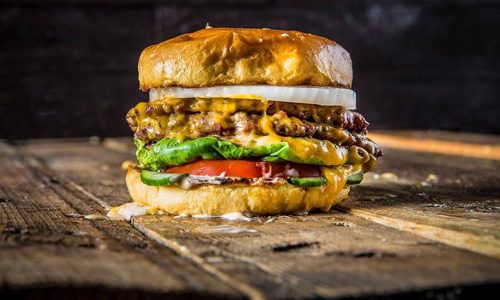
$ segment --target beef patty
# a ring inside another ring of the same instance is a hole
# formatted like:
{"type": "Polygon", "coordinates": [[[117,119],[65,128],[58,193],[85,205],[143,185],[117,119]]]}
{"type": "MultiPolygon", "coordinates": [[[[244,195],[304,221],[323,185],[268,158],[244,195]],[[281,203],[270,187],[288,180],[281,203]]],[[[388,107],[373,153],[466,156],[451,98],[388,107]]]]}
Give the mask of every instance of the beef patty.
{"type": "Polygon", "coordinates": [[[135,133],[135,137],[147,142],[155,141],[165,137],[173,137],[179,134],[189,138],[197,138],[209,135],[228,137],[232,136],[253,134],[258,135],[267,135],[269,129],[282,136],[315,138],[322,140],[328,140],[334,143],[345,146],[355,145],[364,149],[369,153],[377,157],[382,154],[380,148],[363,134],[368,124],[361,115],[339,107],[325,107],[313,105],[272,102],[267,105],[266,115],[263,119],[262,111],[266,108],[261,101],[224,99],[192,101],[184,99],[180,101],[159,101],[148,103],[140,103],[128,113],[127,120],[131,128],[135,133]]]}
{"type": "Polygon", "coordinates": [[[130,110],[128,116],[140,115],[144,114],[148,116],[178,114],[190,114],[204,112],[222,112],[228,114],[232,114],[241,111],[245,112],[262,114],[265,109],[267,114],[272,115],[278,112],[283,111],[289,116],[316,123],[321,123],[335,127],[358,133],[364,133],[369,124],[361,114],[346,109],[338,106],[327,106],[270,101],[262,101],[246,99],[212,98],[188,98],[186,99],[171,99],[149,102],[141,102],[134,108],[130,110]]]}

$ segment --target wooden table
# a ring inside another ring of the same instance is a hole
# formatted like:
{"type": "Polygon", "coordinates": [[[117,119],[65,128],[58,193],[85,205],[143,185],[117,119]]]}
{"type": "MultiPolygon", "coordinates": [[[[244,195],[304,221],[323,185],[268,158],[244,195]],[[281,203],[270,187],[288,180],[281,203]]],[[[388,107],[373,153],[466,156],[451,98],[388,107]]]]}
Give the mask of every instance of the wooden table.
{"type": "Polygon", "coordinates": [[[372,135],[384,148],[385,154],[377,170],[351,192],[352,200],[329,212],[297,216],[262,217],[248,222],[181,218],[164,215],[134,217],[131,222],[108,220],[103,217],[109,208],[129,201],[121,163],[134,158],[131,138],[48,140],[0,144],[0,270],[1,298],[8,296],[57,298],[63,296],[80,299],[103,296],[119,299],[155,298],[165,296],[244,298],[292,298],[321,297],[325,298],[407,296],[447,299],[481,295],[498,295],[500,288],[500,138],[438,132],[381,132],[372,135]]]}

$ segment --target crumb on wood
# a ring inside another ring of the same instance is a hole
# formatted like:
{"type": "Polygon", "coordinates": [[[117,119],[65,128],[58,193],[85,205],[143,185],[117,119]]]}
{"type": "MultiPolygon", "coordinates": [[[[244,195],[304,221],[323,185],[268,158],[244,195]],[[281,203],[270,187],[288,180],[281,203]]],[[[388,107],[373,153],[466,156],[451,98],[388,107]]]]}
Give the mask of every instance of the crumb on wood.
{"type": "Polygon", "coordinates": [[[438,183],[439,179],[439,178],[437,175],[430,173],[425,180],[421,181],[416,184],[419,187],[429,187],[433,185],[438,183]]]}
{"type": "Polygon", "coordinates": [[[96,136],[90,136],[89,139],[89,143],[93,145],[98,145],[100,143],[101,139],[100,137],[96,136]]]}
{"type": "Polygon", "coordinates": [[[394,180],[398,179],[398,177],[395,173],[389,172],[385,172],[380,175],[380,177],[383,179],[394,180]]]}
{"type": "Polygon", "coordinates": [[[433,173],[429,174],[428,175],[428,176],[426,180],[427,182],[432,183],[437,183],[439,181],[439,177],[435,174],[431,174],[433,173]]]}

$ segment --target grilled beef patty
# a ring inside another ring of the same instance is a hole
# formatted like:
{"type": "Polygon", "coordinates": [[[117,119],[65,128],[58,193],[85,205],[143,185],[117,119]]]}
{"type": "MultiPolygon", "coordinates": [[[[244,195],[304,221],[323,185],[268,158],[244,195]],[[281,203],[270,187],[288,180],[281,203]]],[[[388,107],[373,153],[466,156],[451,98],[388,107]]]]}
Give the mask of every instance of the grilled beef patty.
{"type": "Polygon", "coordinates": [[[336,106],[332,107],[319,105],[290,103],[271,101],[266,102],[246,99],[238,99],[216,98],[207,99],[203,98],[190,98],[186,99],[171,99],[159,101],[139,103],[136,107],[130,110],[127,118],[143,114],[150,116],[178,114],[191,114],[205,112],[222,112],[226,114],[233,114],[240,111],[261,114],[266,110],[267,115],[272,115],[281,111],[285,112],[288,116],[295,117],[302,120],[328,125],[339,128],[358,133],[364,133],[369,124],[361,114],[336,106]]]}
{"type": "Polygon", "coordinates": [[[267,108],[261,101],[247,100],[218,99],[210,100],[206,99],[198,100],[185,99],[178,101],[159,101],[148,103],[140,103],[128,113],[127,120],[131,128],[135,133],[135,137],[147,142],[155,141],[165,137],[172,137],[180,134],[189,138],[197,138],[210,135],[226,137],[251,134],[260,135],[269,134],[269,128],[280,136],[314,138],[322,140],[328,140],[334,143],[345,146],[355,145],[364,149],[369,153],[377,157],[382,154],[380,147],[363,135],[368,124],[360,114],[352,112],[341,107],[327,107],[312,105],[273,102],[268,105],[266,113],[267,118],[263,118],[262,111],[267,108]]]}

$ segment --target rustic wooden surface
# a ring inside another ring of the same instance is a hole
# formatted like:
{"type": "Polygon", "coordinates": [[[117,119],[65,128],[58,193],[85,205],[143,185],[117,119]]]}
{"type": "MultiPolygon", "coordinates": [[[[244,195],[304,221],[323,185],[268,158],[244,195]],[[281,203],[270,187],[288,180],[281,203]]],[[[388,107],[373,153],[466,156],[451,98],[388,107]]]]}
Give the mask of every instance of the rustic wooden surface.
{"type": "Polygon", "coordinates": [[[134,159],[131,138],[116,139],[38,140],[0,145],[0,225],[0,296],[56,298],[71,295],[73,299],[100,296],[124,299],[172,296],[245,298],[324,297],[328,298],[406,296],[430,298],[448,297],[491,296],[500,292],[500,160],[481,150],[470,157],[458,151],[452,155],[439,154],[442,144],[454,147],[498,147],[498,137],[415,132],[378,133],[374,136],[394,147],[387,148],[377,170],[351,192],[352,200],[327,213],[316,213],[305,216],[260,217],[248,222],[154,216],[134,217],[130,223],[103,219],[107,208],[129,201],[120,166],[124,160],[134,159]],[[412,139],[422,139],[430,146],[425,150],[412,148],[412,139]],[[90,219],[85,215],[94,215],[98,218],[90,219]]]}

